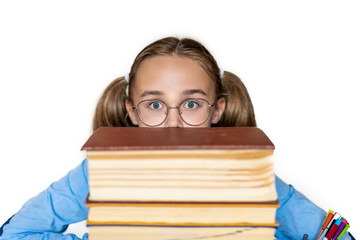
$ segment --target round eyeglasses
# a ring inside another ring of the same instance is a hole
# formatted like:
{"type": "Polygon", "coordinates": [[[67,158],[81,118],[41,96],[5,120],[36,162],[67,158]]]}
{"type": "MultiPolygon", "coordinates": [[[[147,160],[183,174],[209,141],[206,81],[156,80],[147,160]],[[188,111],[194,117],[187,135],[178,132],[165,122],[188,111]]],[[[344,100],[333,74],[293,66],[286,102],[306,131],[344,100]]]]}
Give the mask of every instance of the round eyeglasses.
{"type": "Polygon", "coordinates": [[[192,99],[187,99],[180,103],[179,106],[169,107],[166,103],[162,101],[157,99],[145,100],[139,102],[137,106],[133,106],[137,113],[137,115],[141,122],[148,126],[158,126],[162,124],[167,119],[168,113],[170,109],[178,109],[178,112],[182,120],[189,125],[196,126],[200,125],[205,122],[208,118],[210,114],[210,108],[215,106],[211,104],[204,99],[198,98],[190,98],[192,99]]]}

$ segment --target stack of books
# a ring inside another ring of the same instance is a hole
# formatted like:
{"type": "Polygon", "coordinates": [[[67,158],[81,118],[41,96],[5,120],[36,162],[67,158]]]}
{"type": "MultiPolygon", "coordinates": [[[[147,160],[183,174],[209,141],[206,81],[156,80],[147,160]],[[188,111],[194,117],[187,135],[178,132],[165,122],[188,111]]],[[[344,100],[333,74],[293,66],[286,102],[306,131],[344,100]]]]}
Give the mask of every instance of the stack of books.
{"type": "Polygon", "coordinates": [[[88,160],[90,193],[86,203],[89,208],[87,223],[89,228],[89,240],[111,240],[120,239],[143,240],[163,240],[218,239],[222,240],[245,239],[273,239],[277,225],[275,216],[278,205],[273,168],[273,156],[274,146],[267,136],[257,127],[195,128],[141,128],[119,127],[103,127],[95,131],[82,148],[86,152],[88,160]]]}

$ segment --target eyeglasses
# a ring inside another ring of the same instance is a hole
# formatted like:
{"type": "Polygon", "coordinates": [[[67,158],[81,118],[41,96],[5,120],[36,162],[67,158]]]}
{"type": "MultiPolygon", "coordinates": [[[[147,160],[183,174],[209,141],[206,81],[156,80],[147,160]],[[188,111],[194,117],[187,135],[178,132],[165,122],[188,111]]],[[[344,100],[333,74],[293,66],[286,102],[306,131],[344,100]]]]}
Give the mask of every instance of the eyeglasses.
{"type": "Polygon", "coordinates": [[[162,124],[166,120],[168,113],[170,109],[178,109],[178,112],[182,120],[186,123],[193,126],[201,125],[203,123],[207,120],[210,114],[210,108],[215,106],[214,104],[210,104],[207,100],[199,98],[193,98],[191,99],[187,99],[180,103],[179,106],[170,107],[164,102],[158,99],[146,100],[139,102],[137,106],[133,106],[137,113],[137,115],[141,122],[148,126],[157,126],[162,124]]]}

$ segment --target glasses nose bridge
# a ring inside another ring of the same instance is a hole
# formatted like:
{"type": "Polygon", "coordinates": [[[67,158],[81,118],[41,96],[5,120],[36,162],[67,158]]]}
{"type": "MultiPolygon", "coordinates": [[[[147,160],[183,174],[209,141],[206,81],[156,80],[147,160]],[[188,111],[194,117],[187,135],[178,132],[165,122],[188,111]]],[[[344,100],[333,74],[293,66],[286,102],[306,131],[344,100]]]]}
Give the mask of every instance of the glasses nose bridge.
{"type": "MultiPolygon", "coordinates": [[[[180,106],[167,106],[168,110],[175,109],[177,109],[179,114],[181,115],[180,106]]],[[[167,115],[168,113],[170,111],[167,111],[167,115]]]]}

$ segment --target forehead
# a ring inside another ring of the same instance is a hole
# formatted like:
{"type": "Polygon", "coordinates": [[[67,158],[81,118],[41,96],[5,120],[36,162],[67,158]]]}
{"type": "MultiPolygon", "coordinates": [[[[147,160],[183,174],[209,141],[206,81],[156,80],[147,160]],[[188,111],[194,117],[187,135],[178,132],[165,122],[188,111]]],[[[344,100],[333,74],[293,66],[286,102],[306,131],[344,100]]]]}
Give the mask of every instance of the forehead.
{"type": "Polygon", "coordinates": [[[141,63],[136,74],[134,86],[134,94],[144,91],[155,90],[160,91],[164,91],[168,93],[174,93],[186,90],[190,88],[196,88],[201,89],[208,94],[215,94],[215,85],[208,74],[204,70],[197,62],[189,58],[174,55],[169,56],[157,56],[148,58],[141,63]]]}

